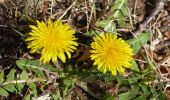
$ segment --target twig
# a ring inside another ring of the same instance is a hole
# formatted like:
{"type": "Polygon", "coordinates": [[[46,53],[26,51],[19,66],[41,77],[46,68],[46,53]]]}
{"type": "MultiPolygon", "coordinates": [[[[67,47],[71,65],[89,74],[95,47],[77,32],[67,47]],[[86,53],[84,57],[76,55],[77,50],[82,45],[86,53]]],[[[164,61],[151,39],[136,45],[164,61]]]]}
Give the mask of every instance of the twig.
{"type": "Polygon", "coordinates": [[[59,19],[61,20],[67,13],[76,3],[78,1],[76,0],[72,3],[72,5],[68,7],[70,8],[67,8],[65,12],[61,15],[59,19]]]}
{"type": "Polygon", "coordinates": [[[82,82],[77,82],[76,85],[83,89],[83,90],[89,94],[93,97],[98,100],[99,100],[101,99],[97,96],[91,91],[87,88],[87,84],[86,84],[82,82]]]}
{"type": "Polygon", "coordinates": [[[0,25],[0,27],[7,28],[10,26],[4,25],[0,25]]]}
{"type": "Polygon", "coordinates": [[[85,4],[85,9],[84,10],[86,11],[84,11],[86,15],[87,21],[87,26],[86,31],[88,31],[89,27],[90,23],[89,25],[90,21],[88,15],[88,11],[87,2],[88,1],[84,0],[85,4]]]}
{"type": "Polygon", "coordinates": [[[153,9],[153,10],[149,17],[147,18],[145,19],[147,20],[145,20],[140,24],[138,29],[133,32],[135,35],[139,35],[139,34],[143,32],[141,31],[144,31],[146,26],[152,21],[155,17],[164,7],[164,5],[165,1],[161,0],[158,0],[157,4],[156,5],[155,9],[153,9]]]}
{"type": "Polygon", "coordinates": [[[51,0],[51,6],[50,10],[51,8],[50,16],[52,16],[53,10],[53,2],[55,1],[51,0]]]}

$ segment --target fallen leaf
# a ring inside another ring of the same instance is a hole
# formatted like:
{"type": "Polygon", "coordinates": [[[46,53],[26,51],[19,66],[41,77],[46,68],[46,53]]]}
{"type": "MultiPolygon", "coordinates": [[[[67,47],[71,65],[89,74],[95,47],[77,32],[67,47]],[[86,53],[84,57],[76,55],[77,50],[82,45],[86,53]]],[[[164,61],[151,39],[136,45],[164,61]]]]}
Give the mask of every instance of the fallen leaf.
{"type": "Polygon", "coordinates": [[[168,38],[170,38],[170,31],[168,31],[163,34],[168,38]]]}
{"type": "Polygon", "coordinates": [[[4,0],[0,0],[0,4],[4,4],[5,1],[4,0]]]}

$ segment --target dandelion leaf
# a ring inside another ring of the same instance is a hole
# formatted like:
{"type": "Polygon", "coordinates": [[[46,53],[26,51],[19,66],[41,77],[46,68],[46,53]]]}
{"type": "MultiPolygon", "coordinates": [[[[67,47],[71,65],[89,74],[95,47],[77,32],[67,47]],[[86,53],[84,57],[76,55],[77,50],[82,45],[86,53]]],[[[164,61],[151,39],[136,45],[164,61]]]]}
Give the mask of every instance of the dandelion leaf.
{"type": "Polygon", "coordinates": [[[139,51],[141,47],[147,43],[149,39],[149,33],[145,32],[146,33],[142,33],[136,37],[132,39],[126,41],[132,46],[133,50],[134,54],[135,54],[139,51]]]}
{"type": "Polygon", "coordinates": [[[1,88],[0,89],[0,96],[6,96],[6,98],[9,94],[5,89],[1,88]]]}
{"type": "Polygon", "coordinates": [[[4,71],[2,70],[0,74],[0,84],[4,82],[4,71]]]}

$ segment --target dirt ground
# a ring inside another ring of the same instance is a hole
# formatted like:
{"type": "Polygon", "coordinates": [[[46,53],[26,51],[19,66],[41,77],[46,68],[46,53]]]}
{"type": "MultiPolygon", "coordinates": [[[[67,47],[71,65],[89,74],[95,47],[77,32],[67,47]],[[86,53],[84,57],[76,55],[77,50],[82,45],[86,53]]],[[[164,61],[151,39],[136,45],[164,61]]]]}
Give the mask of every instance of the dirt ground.
{"type": "MultiPolygon", "coordinates": [[[[36,3],[37,0],[0,0],[0,70],[8,71],[12,68],[16,66],[15,63],[16,60],[22,58],[35,58],[40,56],[35,54],[30,54],[28,49],[26,48],[26,44],[24,40],[24,36],[30,31],[28,25],[35,23],[31,20],[39,19],[37,20],[42,20],[47,19],[50,15],[53,20],[60,18],[65,22],[67,22],[72,25],[77,32],[78,33],[77,37],[90,39],[89,37],[85,37],[80,33],[86,32],[95,28],[95,22],[101,19],[106,18],[108,12],[113,4],[115,0],[97,0],[95,4],[96,6],[96,15],[91,18],[90,11],[91,13],[90,5],[92,0],[77,0],[76,5],[74,4],[75,0],[39,0],[39,3],[36,3]]],[[[164,91],[170,99],[170,89],[169,84],[170,76],[169,78],[170,72],[170,50],[169,46],[170,42],[170,1],[165,1],[164,9],[161,10],[158,15],[154,16],[154,18],[146,27],[146,31],[153,35],[149,44],[144,48],[148,49],[148,53],[152,56],[153,60],[159,67],[158,71],[160,72],[160,76],[165,77],[165,86],[164,91]]],[[[158,0],[129,0],[129,4],[128,8],[131,13],[130,15],[133,20],[133,28],[130,30],[132,31],[138,28],[141,23],[146,20],[151,13],[152,13],[154,8],[156,8],[156,4],[158,0]]],[[[76,96],[78,92],[80,94],[83,92],[78,86],[75,90],[76,91],[72,96],[76,96]]],[[[136,58],[141,59],[139,55],[137,55],[136,58]]],[[[79,57],[75,57],[75,59],[82,59],[79,57]]],[[[122,31],[126,33],[128,31],[122,31]]],[[[82,96],[85,98],[87,96],[82,96]]],[[[84,40],[86,39],[81,39],[84,40]]]]}

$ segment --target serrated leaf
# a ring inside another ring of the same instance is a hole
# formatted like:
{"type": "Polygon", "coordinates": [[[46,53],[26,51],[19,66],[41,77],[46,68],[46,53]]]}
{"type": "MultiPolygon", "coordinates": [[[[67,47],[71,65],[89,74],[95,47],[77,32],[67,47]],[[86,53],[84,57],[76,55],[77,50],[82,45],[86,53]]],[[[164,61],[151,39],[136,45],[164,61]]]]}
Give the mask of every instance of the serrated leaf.
{"type": "Polygon", "coordinates": [[[25,80],[29,79],[28,75],[24,69],[20,75],[20,78],[21,80],[25,80]]]}
{"type": "MultiPolygon", "coordinates": [[[[29,79],[29,78],[25,70],[24,69],[20,75],[20,80],[25,80],[29,79]]],[[[23,87],[24,89],[25,83],[16,83],[15,86],[19,91],[22,91],[23,87]]]]}
{"type": "Polygon", "coordinates": [[[127,44],[128,43],[132,46],[134,54],[135,54],[139,51],[141,47],[147,43],[149,39],[149,35],[150,37],[149,33],[141,33],[141,34],[136,37],[138,38],[132,38],[134,39],[127,40],[127,44]]]}
{"type": "Polygon", "coordinates": [[[132,65],[130,69],[134,70],[132,71],[140,72],[139,67],[138,69],[138,65],[134,59],[132,62],[132,65]]]}
{"type": "Polygon", "coordinates": [[[14,85],[15,84],[8,84],[3,87],[3,88],[8,91],[11,92],[15,92],[17,90],[14,85]]]}
{"type": "Polygon", "coordinates": [[[150,90],[152,94],[156,92],[156,89],[151,87],[150,86],[150,90]]]}
{"type": "Polygon", "coordinates": [[[125,85],[125,84],[128,85],[129,84],[128,80],[125,80],[125,78],[123,76],[119,75],[117,76],[116,77],[118,82],[121,86],[122,84],[125,85]]]}
{"type": "Polygon", "coordinates": [[[58,71],[58,69],[49,64],[41,64],[40,66],[40,61],[38,60],[33,60],[24,59],[20,60],[17,60],[16,63],[19,68],[23,70],[25,69],[30,70],[36,71],[35,70],[36,68],[36,70],[41,68],[39,67],[44,68],[45,68],[51,71],[58,71]]]}
{"type": "Polygon", "coordinates": [[[62,98],[59,90],[57,88],[56,94],[53,95],[54,100],[62,100],[62,98]]]}
{"type": "Polygon", "coordinates": [[[17,89],[18,90],[21,92],[24,87],[25,84],[20,83],[16,83],[15,86],[17,89]]]}
{"type": "Polygon", "coordinates": [[[140,88],[140,86],[138,85],[132,85],[130,86],[132,91],[135,92],[139,92],[140,88]]]}
{"type": "Polygon", "coordinates": [[[124,27],[126,23],[125,20],[125,16],[128,15],[128,9],[127,4],[128,6],[128,0],[116,0],[114,4],[111,9],[112,15],[109,17],[114,18],[116,18],[118,23],[121,27],[124,27]]]}
{"type": "Polygon", "coordinates": [[[6,98],[9,94],[5,89],[1,88],[0,89],[0,96],[6,96],[6,98]]]}
{"type": "Polygon", "coordinates": [[[128,10],[127,6],[128,4],[128,0],[116,0],[114,4],[111,9],[110,13],[112,13],[107,17],[109,18],[101,21],[96,22],[96,26],[103,28],[104,30],[105,31],[113,33],[117,32],[116,27],[115,21],[119,22],[118,23],[121,27],[125,27],[126,23],[125,20],[125,16],[128,15],[128,10]]]}
{"type": "Polygon", "coordinates": [[[120,18],[119,17],[122,13],[124,16],[128,15],[128,11],[127,7],[128,3],[128,0],[116,0],[114,4],[111,9],[111,12],[115,12],[112,14],[112,17],[116,18],[120,18]]]}
{"type": "Polygon", "coordinates": [[[91,30],[93,31],[89,31],[81,34],[84,34],[86,36],[91,36],[89,37],[99,35],[103,32],[96,30],[91,30]]]}
{"type": "Polygon", "coordinates": [[[31,94],[27,94],[24,98],[24,100],[31,100],[31,94]]]}
{"type": "Polygon", "coordinates": [[[127,93],[122,93],[117,96],[119,96],[119,100],[130,100],[138,95],[137,94],[136,92],[125,92],[127,93]]]}
{"type": "Polygon", "coordinates": [[[165,94],[161,93],[160,92],[159,97],[157,100],[168,100],[168,98],[165,94]]]}
{"type": "Polygon", "coordinates": [[[145,95],[149,95],[151,92],[149,87],[143,84],[141,87],[141,88],[145,95]]]}
{"type": "Polygon", "coordinates": [[[28,83],[28,85],[35,97],[37,96],[37,91],[35,83],[28,83]]]}
{"type": "Polygon", "coordinates": [[[114,96],[108,95],[110,94],[106,94],[100,99],[103,100],[116,100],[116,97],[114,96]]]}
{"type": "Polygon", "coordinates": [[[4,71],[2,70],[0,74],[0,84],[4,82],[4,71]]]}
{"type": "Polygon", "coordinates": [[[128,82],[131,84],[135,84],[138,83],[136,79],[134,78],[128,78],[128,82]]]}
{"type": "Polygon", "coordinates": [[[30,70],[35,70],[39,65],[40,67],[40,62],[36,60],[31,60],[24,59],[20,60],[17,60],[16,63],[18,67],[22,70],[27,70],[25,69],[30,70]]]}
{"type": "Polygon", "coordinates": [[[114,79],[115,81],[116,77],[115,77],[109,73],[107,74],[106,74],[104,78],[107,83],[112,83],[114,79]]]}
{"type": "Polygon", "coordinates": [[[15,69],[11,69],[11,70],[7,76],[6,82],[7,80],[7,82],[15,80],[14,79],[16,70],[15,69]]]}
{"type": "Polygon", "coordinates": [[[64,77],[66,78],[62,78],[61,82],[62,80],[62,87],[67,88],[75,87],[74,86],[76,82],[76,79],[72,78],[71,80],[70,77],[64,77]]]}
{"type": "Polygon", "coordinates": [[[134,100],[146,100],[146,96],[139,96],[133,99],[134,100]]]}
{"type": "Polygon", "coordinates": [[[131,78],[128,78],[128,81],[131,88],[131,91],[135,92],[139,92],[137,91],[140,90],[140,86],[138,84],[137,78],[135,77],[131,78]]]}
{"type": "Polygon", "coordinates": [[[96,21],[96,26],[103,28],[104,30],[108,32],[115,33],[116,31],[116,26],[114,21],[112,20],[106,19],[108,20],[104,20],[97,22],[96,21]]]}
{"type": "Polygon", "coordinates": [[[27,70],[35,72],[37,75],[37,76],[42,77],[40,76],[45,76],[42,70],[41,71],[41,67],[38,66],[40,66],[40,62],[37,60],[31,60],[24,59],[20,60],[17,60],[16,63],[18,67],[22,70],[27,70]]]}

